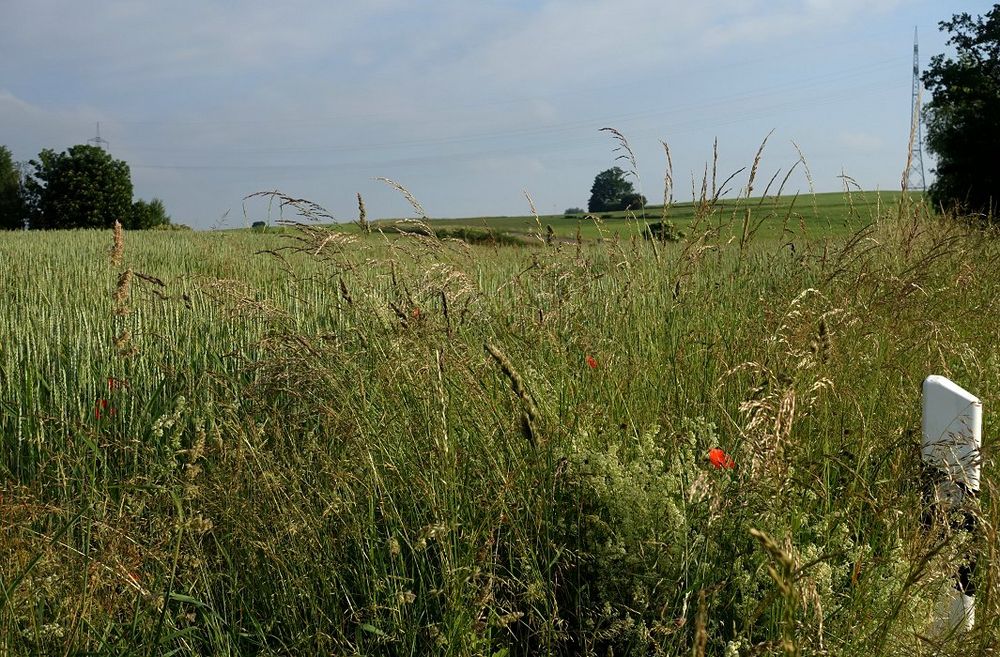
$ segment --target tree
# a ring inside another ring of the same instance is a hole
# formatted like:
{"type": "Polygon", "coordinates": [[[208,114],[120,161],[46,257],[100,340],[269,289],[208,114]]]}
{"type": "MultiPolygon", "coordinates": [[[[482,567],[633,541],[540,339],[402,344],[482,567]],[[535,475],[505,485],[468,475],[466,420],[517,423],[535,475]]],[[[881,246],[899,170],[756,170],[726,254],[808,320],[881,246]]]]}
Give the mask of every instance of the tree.
{"type": "Polygon", "coordinates": [[[21,188],[21,176],[14,162],[10,151],[4,146],[0,146],[0,229],[18,229],[23,228],[27,211],[21,188]]]}
{"type": "Polygon", "coordinates": [[[155,198],[148,202],[140,199],[136,201],[132,204],[131,212],[127,220],[123,222],[123,227],[130,230],[149,229],[165,226],[170,224],[170,218],[166,213],[164,204],[161,199],[155,198]]]}
{"type": "Polygon", "coordinates": [[[76,145],[61,154],[47,148],[40,153],[38,159],[28,163],[35,168],[26,184],[30,213],[30,228],[110,228],[116,220],[128,222],[132,211],[132,187],[129,168],[124,161],[116,160],[101,148],[89,145],[76,145]]]}
{"type": "Polygon", "coordinates": [[[933,57],[921,80],[933,97],[925,108],[926,144],[937,160],[936,179],[929,188],[929,196],[936,206],[992,215],[1000,202],[1000,159],[996,156],[1000,149],[1000,4],[995,4],[992,10],[975,19],[967,13],[958,14],[939,24],[941,30],[951,33],[947,44],[955,47],[956,55],[953,59],[940,54],[933,57]]]}
{"type": "Polygon", "coordinates": [[[602,212],[625,209],[626,205],[625,201],[627,196],[635,194],[632,183],[626,179],[626,174],[620,167],[614,167],[598,174],[595,178],[591,191],[591,195],[588,205],[588,212],[602,212]]]}
{"type": "Polygon", "coordinates": [[[621,200],[621,209],[629,209],[634,211],[643,209],[647,203],[647,198],[637,192],[633,192],[623,196],[621,200]]]}

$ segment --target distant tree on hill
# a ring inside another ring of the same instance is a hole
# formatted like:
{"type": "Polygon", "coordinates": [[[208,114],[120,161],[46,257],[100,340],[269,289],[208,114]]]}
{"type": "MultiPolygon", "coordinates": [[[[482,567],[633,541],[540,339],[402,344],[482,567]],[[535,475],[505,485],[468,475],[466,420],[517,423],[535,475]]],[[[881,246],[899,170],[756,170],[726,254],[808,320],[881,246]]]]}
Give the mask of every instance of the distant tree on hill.
{"type": "Polygon", "coordinates": [[[647,198],[637,192],[633,192],[622,197],[621,202],[622,206],[620,209],[640,210],[640,209],[644,208],[647,203],[647,198]]]}
{"type": "Polygon", "coordinates": [[[627,180],[625,171],[618,167],[613,167],[596,175],[591,191],[591,196],[588,203],[588,211],[593,212],[604,212],[625,209],[628,200],[637,201],[635,191],[631,182],[627,180]]]}
{"type": "Polygon", "coordinates": [[[11,153],[6,146],[0,146],[0,229],[18,229],[23,228],[27,212],[21,188],[21,176],[13,160],[11,153]]]}
{"type": "Polygon", "coordinates": [[[564,212],[564,216],[580,215],[585,214],[585,211],[581,208],[576,207],[567,208],[564,212]]]}
{"type": "Polygon", "coordinates": [[[937,158],[936,179],[929,187],[930,197],[936,205],[994,216],[1000,202],[1000,129],[1000,4],[995,4],[989,12],[975,19],[968,13],[954,15],[950,21],[941,21],[940,30],[951,34],[946,44],[956,47],[956,57],[952,59],[940,54],[933,57],[922,79],[932,98],[925,108],[926,140],[928,148],[937,158]]]}
{"type": "Polygon", "coordinates": [[[164,204],[160,199],[155,198],[148,202],[143,200],[137,200],[132,204],[131,212],[127,221],[123,222],[123,227],[130,230],[145,229],[151,229],[170,224],[170,218],[166,213],[164,204]]]}
{"type": "Polygon", "coordinates": [[[35,169],[25,183],[31,228],[61,229],[66,228],[109,228],[117,220],[127,223],[132,215],[132,186],[128,164],[115,159],[101,148],[89,145],[75,145],[60,154],[48,148],[43,150],[37,159],[28,163],[35,169]]]}

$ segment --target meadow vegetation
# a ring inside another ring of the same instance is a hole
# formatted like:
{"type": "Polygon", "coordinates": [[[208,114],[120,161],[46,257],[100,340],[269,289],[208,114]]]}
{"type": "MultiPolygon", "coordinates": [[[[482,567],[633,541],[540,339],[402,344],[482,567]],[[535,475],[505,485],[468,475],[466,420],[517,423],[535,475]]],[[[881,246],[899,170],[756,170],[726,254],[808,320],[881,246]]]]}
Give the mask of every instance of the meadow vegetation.
{"type": "Polygon", "coordinates": [[[518,245],[452,239],[433,221],[405,234],[314,224],[315,207],[285,198],[286,217],[304,215],[278,232],[20,232],[0,235],[0,654],[712,655],[989,655],[1000,637],[1000,547],[994,442],[1000,398],[1000,242],[984,229],[929,212],[916,196],[839,195],[842,220],[822,213],[828,197],[698,203],[670,214],[685,235],[677,243],[643,239],[642,217],[603,222],[539,218],[518,245]],[[930,373],[947,375],[983,398],[986,408],[984,490],[971,504],[981,529],[975,537],[922,523],[919,384],[930,373]],[[964,637],[933,637],[926,631],[933,600],[970,550],[977,554],[977,627],[964,637]]]}

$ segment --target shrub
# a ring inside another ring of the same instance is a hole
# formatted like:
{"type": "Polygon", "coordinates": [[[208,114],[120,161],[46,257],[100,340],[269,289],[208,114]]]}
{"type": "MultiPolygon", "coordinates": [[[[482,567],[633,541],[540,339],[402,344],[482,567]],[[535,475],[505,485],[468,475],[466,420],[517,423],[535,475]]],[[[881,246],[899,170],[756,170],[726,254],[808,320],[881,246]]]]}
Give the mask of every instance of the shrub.
{"type": "Polygon", "coordinates": [[[130,215],[123,223],[124,228],[131,230],[138,230],[159,228],[170,224],[170,218],[166,213],[162,200],[155,198],[148,202],[140,199],[133,203],[130,215]]]}
{"type": "Polygon", "coordinates": [[[620,202],[620,209],[624,210],[629,209],[634,211],[642,209],[647,203],[647,199],[642,194],[636,193],[631,193],[623,196],[620,202]]]}
{"type": "Polygon", "coordinates": [[[650,223],[644,231],[644,235],[645,239],[650,240],[654,239],[666,242],[676,242],[684,237],[684,233],[678,230],[671,220],[650,223]]]}

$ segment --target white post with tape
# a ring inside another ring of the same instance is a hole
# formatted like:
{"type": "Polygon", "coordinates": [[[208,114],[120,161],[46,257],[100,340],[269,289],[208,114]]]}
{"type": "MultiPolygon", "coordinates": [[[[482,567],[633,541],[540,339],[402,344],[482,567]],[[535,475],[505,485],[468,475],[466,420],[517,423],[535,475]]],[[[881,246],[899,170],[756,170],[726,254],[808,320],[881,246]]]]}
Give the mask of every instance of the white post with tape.
{"type": "MultiPolygon", "coordinates": [[[[923,427],[922,460],[932,473],[933,486],[931,503],[943,510],[961,507],[967,498],[975,496],[980,489],[981,461],[982,403],[979,399],[945,377],[933,375],[923,381],[923,427]]],[[[935,612],[934,633],[939,634],[972,630],[975,618],[975,589],[972,579],[972,567],[964,564],[955,572],[956,582],[954,587],[949,587],[939,600],[935,612]]],[[[970,514],[959,529],[972,530],[975,523],[970,514]]]]}

